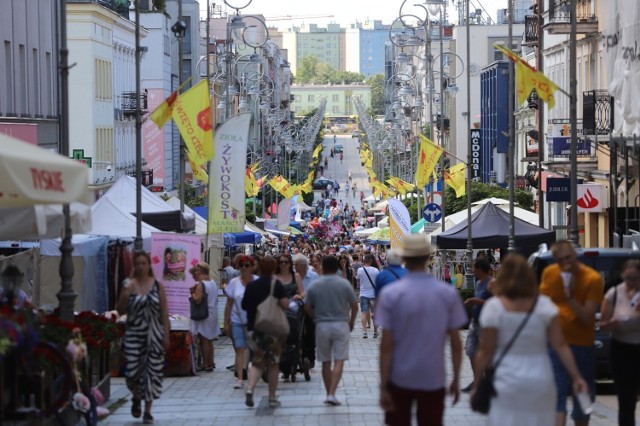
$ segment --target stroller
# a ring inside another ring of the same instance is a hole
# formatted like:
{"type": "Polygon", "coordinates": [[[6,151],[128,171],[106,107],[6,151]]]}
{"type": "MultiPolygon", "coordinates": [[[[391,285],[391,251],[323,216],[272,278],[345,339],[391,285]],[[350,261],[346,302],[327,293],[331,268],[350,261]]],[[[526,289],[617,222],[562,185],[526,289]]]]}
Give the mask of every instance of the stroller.
{"type": "Polygon", "coordinates": [[[291,302],[290,308],[285,312],[290,326],[290,331],[285,343],[285,346],[281,356],[279,366],[285,380],[289,379],[295,383],[297,373],[303,373],[306,381],[310,381],[310,363],[309,359],[304,357],[303,338],[307,327],[314,325],[309,323],[309,319],[304,312],[304,304],[301,300],[296,302],[291,302]]]}

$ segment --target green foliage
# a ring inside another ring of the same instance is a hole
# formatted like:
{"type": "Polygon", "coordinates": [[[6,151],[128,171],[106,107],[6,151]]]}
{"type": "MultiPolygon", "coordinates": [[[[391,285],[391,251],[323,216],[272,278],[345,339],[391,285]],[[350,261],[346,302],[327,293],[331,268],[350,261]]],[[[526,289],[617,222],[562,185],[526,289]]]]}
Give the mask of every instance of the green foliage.
{"type": "Polygon", "coordinates": [[[378,74],[370,76],[366,80],[366,84],[371,86],[371,108],[370,113],[372,116],[385,114],[385,105],[384,107],[385,98],[384,93],[385,79],[383,74],[378,74]]]}
{"type": "Polygon", "coordinates": [[[418,221],[420,217],[421,212],[418,209],[417,196],[414,200],[413,205],[411,205],[411,198],[406,198],[402,201],[403,203],[407,208],[409,212],[412,224],[418,221]]]}
{"type": "Polygon", "coordinates": [[[421,131],[422,135],[430,139],[432,138],[431,133],[431,129],[429,124],[424,124],[421,131]]]}
{"type": "Polygon", "coordinates": [[[156,10],[164,12],[166,9],[166,0],[153,0],[153,4],[156,10]]]}
{"type": "Polygon", "coordinates": [[[342,71],[334,69],[330,64],[321,62],[318,59],[314,54],[301,59],[298,68],[298,72],[295,78],[296,83],[303,84],[350,84],[364,81],[364,74],[347,71],[342,71]]]}
{"type": "MultiPolygon", "coordinates": [[[[196,195],[196,189],[190,185],[186,184],[184,187],[184,193],[185,195],[184,200],[184,204],[190,207],[194,207],[205,206],[207,201],[206,195],[196,195]]],[[[180,194],[180,186],[183,184],[178,184],[178,194],[180,194]]]]}
{"type": "MultiPolygon", "coordinates": [[[[471,186],[472,202],[474,202],[493,197],[505,199],[509,199],[509,190],[499,186],[478,182],[472,182],[471,186]]],[[[446,187],[445,204],[446,214],[449,215],[467,209],[467,195],[457,198],[454,191],[451,187],[446,187]]],[[[515,201],[519,207],[533,212],[534,199],[533,201],[533,195],[529,192],[515,189],[515,201]]]]}

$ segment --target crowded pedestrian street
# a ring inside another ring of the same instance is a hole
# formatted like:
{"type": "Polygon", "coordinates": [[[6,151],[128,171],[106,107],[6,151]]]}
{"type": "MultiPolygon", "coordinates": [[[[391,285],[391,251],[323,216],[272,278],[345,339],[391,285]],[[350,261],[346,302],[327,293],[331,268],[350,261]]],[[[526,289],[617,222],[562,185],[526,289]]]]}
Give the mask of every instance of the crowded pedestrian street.
{"type": "MultiPolygon", "coordinates": [[[[163,380],[163,396],[154,403],[155,424],[168,426],[191,425],[203,426],[208,425],[281,425],[285,426],[330,425],[370,426],[383,424],[383,413],[378,403],[379,383],[379,339],[361,339],[362,330],[358,323],[350,337],[350,359],[346,363],[342,381],[339,386],[337,395],[343,402],[342,406],[334,407],[323,404],[325,395],[318,365],[311,373],[311,381],[307,382],[298,373],[296,383],[280,380],[278,391],[282,406],[276,409],[267,408],[266,384],[261,382],[256,389],[257,397],[255,408],[247,408],[244,403],[244,390],[233,390],[234,374],[224,368],[233,364],[233,349],[229,338],[222,336],[215,341],[215,359],[216,367],[212,373],[200,373],[192,377],[168,377],[163,380]]],[[[111,399],[105,405],[114,407],[114,412],[99,424],[107,426],[118,426],[140,424],[130,413],[130,395],[122,378],[113,378],[111,399]]],[[[473,412],[470,407],[468,394],[463,393],[459,403],[452,407],[450,397],[446,398],[444,424],[448,426],[480,426],[486,424],[484,416],[473,412]]],[[[617,409],[614,394],[597,396],[590,424],[594,426],[616,426],[617,409]]],[[[471,381],[472,375],[469,363],[464,360],[460,379],[463,385],[471,381]]]]}

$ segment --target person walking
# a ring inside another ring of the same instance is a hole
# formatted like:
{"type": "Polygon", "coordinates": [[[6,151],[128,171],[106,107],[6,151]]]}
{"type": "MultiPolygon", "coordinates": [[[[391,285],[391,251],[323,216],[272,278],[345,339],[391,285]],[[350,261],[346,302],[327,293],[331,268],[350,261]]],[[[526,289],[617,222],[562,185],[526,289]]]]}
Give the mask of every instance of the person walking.
{"type": "Polygon", "coordinates": [[[380,404],[385,412],[385,424],[395,426],[410,426],[413,400],[417,401],[417,415],[418,425],[442,426],[445,394],[445,343],[448,337],[451,346],[452,380],[448,388],[453,397],[453,405],[459,400],[459,378],[462,354],[462,346],[458,329],[467,323],[467,316],[459,295],[454,288],[432,277],[426,270],[431,253],[431,246],[422,234],[406,235],[401,253],[409,273],[381,292],[376,312],[382,331],[382,339],[380,347],[380,404]]]}
{"type": "Polygon", "coordinates": [[[349,359],[349,336],[354,327],[357,311],[357,301],[355,293],[347,280],[337,275],[339,263],[338,258],[334,256],[324,256],[323,261],[323,267],[324,275],[313,282],[306,295],[304,308],[306,313],[313,318],[316,325],[316,338],[317,358],[322,364],[322,376],[327,396],[324,403],[335,406],[342,404],[335,396],[337,388],[342,376],[345,361],[349,359]]]}
{"type": "MultiPolygon", "coordinates": [[[[595,400],[595,348],[593,344],[595,337],[595,313],[603,298],[603,281],[599,272],[578,261],[577,256],[571,242],[566,240],[557,242],[552,246],[552,253],[556,263],[546,267],[541,276],[540,293],[549,297],[559,308],[559,320],[563,334],[571,349],[581,375],[589,386],[591,400],[595,400]]],[[[561,426],[565,424],[567,411],[566,402],[571,390],[571,377],[555,352],[551,350],[551,358],[557,390],[556,425],[561,426]]],[[[574,395],[572,417],[577,426],[587,426],[589,422],[589,415],[583,412],[574,395]]]]}
{"type": "Polygon", "coordinates": [[[279,362],[284,340],[283,338],[269,335],[254,329],[255,321],[258,307],[270,294],[273,280],[274,282],[273,296],[279,301],[279,306],[285,311],[289,305],[289,300],[286,296],[284,287],[280,281],[274,279],[274,275],[278,262],[271,256],[265,256],[259,262],[260,277],[247,284],[241,304],[241,308],[245,310],[247,314],[248,346],[253,352],[252,366],[249,375],[249,382],[245,397],[245,404],[249,407],[254,407],[253,393],[256,385],[262,374],[263,368],[268,368],[268,388],[269,398],[268,407],[273,408],[281,407],[281,403],[276,396],[276,391],[278,382],[279,362]]]}
{"type": "Polygon", "coordinates": [[[246,329],[247,323],[247,312],[240,307],[244,296],[246,287],[249,282],[253,281],[259,277],[253,274],[253,270],[255,263],[253,258],[249,256],[245,256],[239,259],[240,276],[233,278],[229,284],[226,291],[227,299],[224,314],[224,327],[225,335],[231,337],[235,353],[235,372],[237,379],[234,389],[241,389],[245,386],[243,380],[247,378],[247,333],[246,329]]]}
{"type": "MultiPolygon", "coordinates": [[[[312,369],[315,364],[315,327],[313,323],[313,319],[305,313],[303,334],[301,343],[302,347],[303,366],[305,364],[312,369]]],[[[301,276],[303,285],[304,295],[306,295],[313,281],[314,281],[320,276],[310,269],[309,264],[309,260],[304,254],[298,254],[293,257],[295,272],[301,276]]]]}
{"type": "Polygon", "coordinates": [[[362,205],[364,202],[365,195],[363,191],[360,191],[360,201],[362,205]]]}
{"type": "Polygon", "coordinates": [[[488,417],[488,425],[552,425],[555,420],[556,391],[548,348],[550,344],[571,378],[571,387],[575,394],[588,391],[587,383],[581,377],[570,349],[563,336],[558,317],[558,309],[548,296],[539,294],[535,273],[524,257],[511,253],[503,260],[499,273],[492,285],[495,296],[484,303],[480,315],[481,338],[476,356],[475,383],[479,383],[482,371],[499,361],[494,378],[494,385],[497,395],[492,401],[488,417]]]}
{"type": "Polygon", "coordinates": [[[355,183],[353,183],[351,188],[352,192],[352,195],[355,200],[357,189],[357,184],[355,183]]]}
{"type": "Polygon", "coordinates": [[[363,338],[368,338],[367,328],[369,328],[372,321],[374,324],[374,338],[378,338],[378,326],[373,317],[373,315],[375,304],[375,282],[376,278],[379,273],[379,270],[373,266],[374,260],[374,256],[371,254],[365,254],[362,267],[358,269],[357,276],[357,280],[359,284],[360,294],[360,303],[361,317],[363,332],[363,338]]]}
{"type": "Polygon", "coordinates": [[[375,294],[376,300],[379,296],[382,288],[400,279],[406,275],[408,271],[402,265],[402,258],[398,250],[391,249],[387,252],[386,257],[387,266],[378,274],[375,280],[375,294]]]}
{"type": "Polygon", "coordinates": [[[275,278],[281,282],[285,289],[285,293],[288,298],[295,300],[301,300],[304,294],[304,290],[301,276],[294,271],[292,256],[288,254],[282,254],[277,258],[278,262],[276,270],[275,278]]]}
{"type": "Polygon", "coordinates": [[[162,386],[165,352],[169,350],[170,340],[170,327],[168,315],[166,294],[163,286],[154,277],[152,269],[150,256],[144,252],[135,252],[133,258],[133,269],[131,278],[123,288],[118,301],[117,310],[120,315],[127,314],[123,344],[123,350],[126,363],[125,372],[126,384],[132,395],[132,404],[131,413],[134,418],[138,418],[142,415],[141,410],[141,399],[145,401],[143,424],[152,424],[154,420],[151,411],[153,400],[160,397],[162,390],[162,386]]]}
{"type": "Polygon", "coordinates": [[[196,283],[190,289],[191,297],[195,303],[201,303],[206,294],[209,315],[206,319],[197,321],[190,319],[191,332],[197,339],[202,358],[201,369],[206,372],[211,372],[215,368],[213,340],[218,337],[220,333],[220,329],[218,317],[218,289],[216,283],[210,279],[210,272],[209,265],[205,262],[200,262],[189,270],[196,283]]]}
{"type": "MultiPolygon", "coordinates": [[[[484,304],[492,295],[489,289],[489,284],[493,277],[491,275],[491,268],[489,262],[484,258],[478,258],[474,261],[473,268],[473,273],[476,280],[474,287],[474,297],[469,298],[464,301],[464,307],[472,309],[472,315],[467,334],[465,345],[465,353],[469,358],[475,378],[476,368],[475,358],[480,336],[480,327],[479,323],[480,313],[484,304]]],[[[473,387],[473,382],[461,390],[464,392],[470,392],[473,387]]]]}
{"type": "Polygon", "coordinates": [[[350,188],[349,181],[345,182],[345,197],[349,197],[350,188]]]}
{"type": "Polygon", "coordinates": [[[627,260],[622,269],[622,283],[609,289],[602,303],[600,329],[604,331],[612,331],[612,336],[610,350],[610,361],[618,403],[618,425],[623,426],[635,426],[635,410],[640,390],[640,330],[640,260],[636,259],[627,260]]]}

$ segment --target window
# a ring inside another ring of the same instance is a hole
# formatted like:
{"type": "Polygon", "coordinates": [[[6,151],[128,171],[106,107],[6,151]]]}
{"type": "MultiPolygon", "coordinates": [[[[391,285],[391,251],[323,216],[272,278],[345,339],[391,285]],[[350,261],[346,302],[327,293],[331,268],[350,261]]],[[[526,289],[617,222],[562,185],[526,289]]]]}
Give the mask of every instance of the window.
{"type": "Polygon", "coordinates": [[[40,84],[40,70],[38,54],[38,51],[35,47],[32,51],[32,62],[33,66],[32,73],[32,104],[31,113],[37,115],[41,115],[41,107],[40,84]]]}
{"type": "Polygon", "coordinates": [[[315,99],[314,95],[308,95],[308,102],[315,102],[314,97],[315,99]]]}
{"type": "Polygon", "coordinates": [[[19,43],[19,61],[18,76],[19,80],[18,95],[17,100],[19,100],[20,105],[19,109],[19,113],[24,115],[28,113],[28,106],[27,83],[27,71],[26,54],[26,50],[25,45],[19,43]]]}
{"type": "Polygon", "coordinates": [[[107,162],[114,163],[114,149],[113,128],[96,128],[95,161],[107,162]]]}
{"type": "Polygon", "coordinates": [[[332,108],[332,112],[334,113],[338,113],[340,112],[339,110],[339,106],[333,106],[332,108]]]}
{"type": "Polygon", "coordinates": [[[4,113],[11,114],[15,112],[13,90],[14,89],[13,82],[13,65],[11,47],[11,41],[4,41],[5,71],[5,94],[4,113]]]}
{"type": "MultiPolygon", "coordinates": [[[[182,42],[183,54],[191,54],[192,47],[191,38],[191,17],[189,16],[183,16],[182,18],[186,25],[186,28],[185,35],[182,39],[182,42]]],[[[182,80],[185,81],[187,80],[182,80]]]]}
{"type": "Polygon", "coordinates": [[[53,68],[52,55],[49,51],[45,55],[46,79],[44,79],[46,85],[44,90],[46,97],[44,101],[46,103],[46,107],[43,112],[45,116],[53,116],[55,111],[53,95],[53,78],[53,68]]]}
{"type": "Polygon", "coordinates": [[[334,94],[333,96],[332,94],[332,101],[335,102],[339,102],[339,95],[334,94]]]}
{"type": "Polygon", "coordinates": [[[113,94],[112,67],[112,63],[103,59],[95,59],[95,84],[96,100],[111,100],[113,94]]]}

